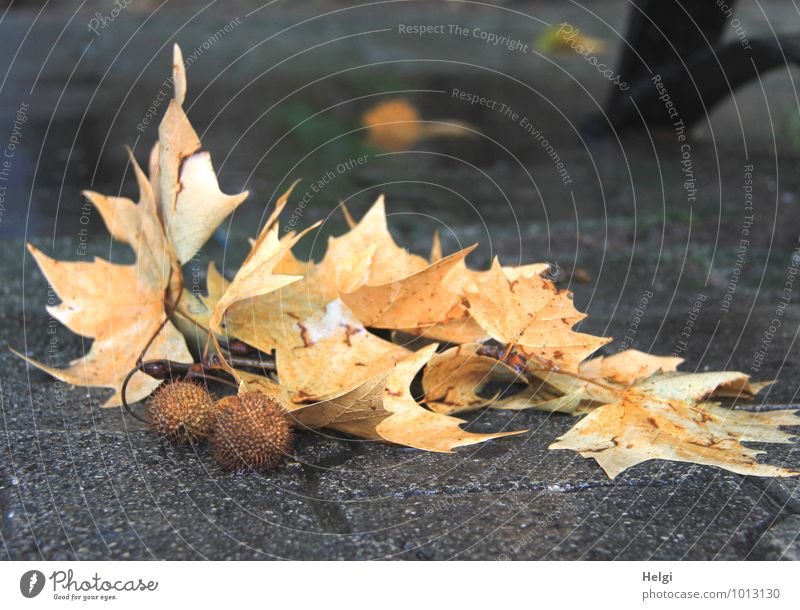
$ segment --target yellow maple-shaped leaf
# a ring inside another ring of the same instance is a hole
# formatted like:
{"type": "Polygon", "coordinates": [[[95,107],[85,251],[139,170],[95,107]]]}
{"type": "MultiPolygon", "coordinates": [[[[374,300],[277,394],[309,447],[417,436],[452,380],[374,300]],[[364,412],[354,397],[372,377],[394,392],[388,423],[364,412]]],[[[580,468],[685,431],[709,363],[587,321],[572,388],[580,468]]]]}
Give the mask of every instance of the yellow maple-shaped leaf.
{"type": "MultiPolygon", "coordinates": [[[[121,404],[121,386],[126,376],[134,367],[141,352],[153,336],[158,331],[144,356],[146,360],[165,358],[180,362],[192,362],[181,333],[169,321],[159,330],[165,318],[164,297],[170,278],[171,261],[169,248],[157,216],[154,198],[149,183],[141,170],[132,159],[140,191],[140,200],[137,204],[125,198],[104,196],[90,191],[85,194],[100,212],[114,238],[130,245],[137,257],[133,265],[116,264],[100,259],[89,262],[58,261],[47,256],[31,245],[27,246],[61,301],[60,305],[47,307],[50,314],[75,333],[94,339],[90,351],[82,358],[75,360],[65,369],[59,369],[25,358],[29,363],[70,384],[113,388],[115,392],[102,406],[117,406],[121,404]]],[[[127,389],[128,401],[138,400],[150,394],[160,382],[138,372],[132,378],[127,389]]]]}
{"type": "Polygon", "coordinates": [[[352,390],[371,378],[384,373],[409,354],[408,350],[369,333],[342,301],[335,298],[322,310],[303,321],[302,339],[304,343],[299,347],[278,347],[276,351],[276,365],[281,384],[293,394],[292,400],[296,402],[325,400],[352,390]]]}
{"type": "MultiPolygon", "coordinates": [[[[683,359],[677,357],[648,354],[634,349],[629,349],[610,356],[600,356],[581,362],[577,375],[545,370],[531,366],[525,368],[525,375],[528,379],[528,386],[521,391],[507,398],[492,403],[491,407],[497,409],[533,409],[577,415],[584,414],[603,404],[614,402],[625,389],[643,381],[655,374],[676,372],[683,359]]],[[[712,392],[711,397],[731,397],[751,400],[759,391],[773,382],[750,383],[745,376],[738,376],[718,385],[712,392]]]]}
{"type": "Polygon", "coordinates": [[[454,347],[433,356],[423,372],[422,382],[425,402],[435,412],[448,414],[476,410],[494,403],[497,397],[481,395],[484,387],[491,382],[504,384],[527,383],[525,377],[506,363],[481,353],[481,346],[476,344],[467,344],[454,347]]]}
{"type": "Polygon", "coordinates": [[[583,376],[607,381],[626,386],[639,382],[659,372],[675,372],[684,359],[672,356],[660,356],[643,352],[633,349],[628,349],[609,356],[599,356],[586,361],[581,364],[580,371],[583,376]]]}
{"type": "Polygon", "coordinates": [[[303,404],[288,403],[291,416],[298,424],[312,429],[327,428],[369,440],[382,440],[377,431],[377,425],[391,414],[383,406],[385,384],[391,368],[382,373],[367,379],[354,388],[320,402],[303,404]]]}
{"type": "Polygon", "coordinates": [[[586,316],[575,309],[570,292],[557,289],[553,283],[537,275],[522,276],[510,281],[495,258],[491,270],[474,285],[465,290],[469,313],[490,336],[500,342],[516,348],[525,355],[547,363],[553,368],[576,370],[580,362],[611,339],[599,337],[573,331],[572,327],[586,316]]]}
{"type": "Polygon", "coordinates": [[[308,333],[307,326],[313,326],[313,321],[334,301],[328,301],[312,290],[306,277],[272,292],[236,303],[225,313],[225,333],[230,337],[234,337],[266,353],[278,348],[287,349],[304,346],[308,343],[308,333]]]}
{"type": "Polygon", "coordinates": [[[171,99],[164,117],[159,126],[159,138],[157,150],[151,162],[151,168],[158,167],[157,177],[151,176],[158,183],[157,196],[165,232],[181,265],[189,261],[228,215],[247,198],[248,192],[232,195],[222,194],[208,153],[200,151],[201,145],[199,137],[191,125],[182,107],[186,90],[186,80],[184,64],[180,48],[175,44],[173,62],[173,81],[175,85],[175,97],[171,99]]]}
{"type": "Polygon", "coordinates": [[[588,394],[574,378],[567,378],[577,383],[565,392],[530,375],[523,369],[517,369],[507,363],[483,352],[481,345],[468,345],[454,347],[434,356],[424,371],[422,381],[426,404],[435,412],[450,414],[471,411],[486,407],[502,410],[516,410],[533,409],[551,412],[560,412],[573,415],[581,411],[588,394]],[[494,392],[485,390],[490,383],[494,392]]]}
{"type": "Polygon", "coordinates": [[[226,312],[237,303],[270,293],[290,284],[302,279],[302,276],[284,275],[274,273],[275,267],[284,260],[287,253],[295,243],[301,239],[307,232],[316,228],[316,224],[285,242],[278,237],[279,230],[278,217],[285,206],[291,191],[291,187],[279,200],[273,213],[254,243],[246,259],[214,308],[209,321],[210,329],[217,333],[223,333],[222,322],[226,312]]]}
{"type": "MultiPolygon", "coordinates": [[[[174,96],[159,127],[159,141],[151,153],[149,181],[133,160],[140,192],[140,202],[137,206],[125,198],[107,197],[94,193],[86,193],[99,210],[113,238],[131,244],[138,260],[130,266],[112,264],[97,259],[92,263],[70,263],[52,260],[34,249],[30,250],[63,302],[54,310],[55,317],[75,332],[95,339],[90,352],[64,370],[33,363],[58,378],[79,385],[110,387],[116,391],[104,406],[121,405],[120,386],[148,342],[153,340],[143,357],[147,359],[165,358],[183,362],[191,361],[184,339],[171,322],[164,323],[166,310],[171,311],[184,295],[180,266],[191,259],[224,218],[243,201],[247,193],[231,196],[221,193],[208,153],[200,152],[200,141],[182,108],[186,90],[186,78],[182,55],[176,44],[173,55],[174,96]]],[[[141,373],[135,373],[128,386],[128,399],[134,401],[147,396],[159,383],[141,373]]]]}
{"type": "Polygon", "coordinates": [[[379,285],[406,277],[426,267],[428,263],[424,258],[410,253],[396,244],[389,231],[386,217],[384,196],[381,195],[360,221],[350,231],[339,237],[330,237],[324,258],[314,269],[316,290],[330,299],[337,297],[341,294],[353,292],[364,285],[379,285]]]}
{"type": "MultiPolygon", "coordinates": [[[[306,274],[298,280],[273,291],[234,304],[225,315],[225,328],[227,333],[266,353],[278,348],[287,349],[312,346],[321,320],[335,324],[348,324],[353,315],[347,311],[344,319],[338,320],[339,308],[345,305],[336,297],[342,284],[349,285],[354,276],[350,274],[352,267],[348,267],[337,254],[333,254],[322,270],[312,262],[304,263],[295,259],[288,248],[273,272],[300,272],[306,274]],[[333,260],[341,262],[336,273],[337,267],[333,260]]],[[[367,275],[371,257],[358,253],[347,257],[348,261],[361,266],[361,271],[357,271],[355,276],[367,275]]],[[[284,237],[283,244],[288,244],[284,237]]]]}
{"type": "Polygon", "coordinates": [[[547,386],[539,387],[531,383],[521,391],[509,397],[495,402],[490,405],[492,409],[517,411],[526,410],[535,410],[553,413],[561,413],[573,416],[587,412],[585,392],[579,390],[566,394],[554,393],[548,390],[547,386]]]}
{"type": "Polygon", "coordinates": [[[459,296],[443,289],[442,284],[445,276],[476,247],[472,246],[440,260],[409,276],[378,285],[365,285],[352,292],[342,295],[342,299],[366,326],[389,329],[402,329],[431,326],[447,319],[449,312],[460,305],[459,296]]]}
{"type": "MultiPolygon", "coordinates": [[[[465,263],[461,263],[453,268],[444,280],[445,287],[452,292],[459,294],[478,291],[483,283],[492,281],[494,270],[478,271],[467,268],[465,263]]],[[[531,263],[517,266],[501,266],[501,270],[509,282],[541,276],[551,271],[550,263],[531,263]]]]}
{"type": "MultiPolygon", "coordinates": [[[[437,412],[452,413],[467,411],[489,406],[494,409],[507,410],[533,409],[574,415],[588,411],[593,403],[614,401],[625,387],[645,379],[658,372],[674,372],[683,359],[653,355],[634,350],[626,350],[611,356],[600,356],[580,363],[578,375],[569,375],[525,366],[517,369],[502,361],[482,353],[480,345],[463,345],[435,355],[425,370],[422,381],[427,404],[437,412]],[[525,387],[504,397],[481,395],[483,388],[488,382],[525,387]]],[[[747,389],[733,386],[722,386],[730,391],[739,390],[739,395],[749,396],[747,389]]]]}
{"type": "Polygon", "coordinates": [[[287,390],[273,379],[264,375],[233,368],[226,364],[222,358],[223,365],[232,375],[236,381],[248,391],[261,393],[279,402],[288,410],[296,407],[290,400],[289,394],[287,390]]]}
{"type": "MultiPolygon", "coordinates": [[[[280,238],[280,248],[283,252],[272,269],[272,274],[282,276],[295,276],[302,279],[284,285],[280,288],[233,303],[225,313],[225,334],[230,338],[236,338],[269,354],[276,346],[291,347],[303,345],[303,320],[324,309],[326,302],[325,298],[310,290],[307,275],[314,265],[312,261],[306,262],[298,260],[290,249],[303,235],[296,237],[296,232],[289,232],[280,238]]],[[[202,300],[214,310],[223,294],[214,300],[209,286],[209,296],[202,300]]],[[[252,240],[251,248],[257,245],[256,240],[252,240]]]]}
{"type": "Polygon", "coordinates": [[[426,410],[416,402],[411,394],[409,387],[415,375],[430,359],[437,348],[437,344],[432,344],[399,361],[385,382],[383,406],[391,415],[378,424],[377,431],[380,436],[388,441],[429,451],[449,452],[456,447],[470,445],[501,437],[523,433],[526,430],[483,434],[473,433],[462,429],[463,420],[446,415],[426,410]]]}
{"type": "Polygon", "coordinates": [[[444,321],[433,325],[399,329],[396,330],[412,335],[436,341],[457,344],[464,344],[477,343],[489,339],[489,334],[470,316],[461,307],[456,307],[448,313],[448,318],[444,321]]]}
{"type": "MultiPolygon", "coordinates": [[[[489,333],[471,316],[463,298],[469,290],[477,290],[480,284],[492,271],[476,271],[468,268],[460,252],[448,258],[447,272],[438,276],[440,284],[432,301],[438,306],[431,311],[431,307],[421,307],[420,314],[414,317],[414,308],[404,307],[404,318],[384,321],[385,327],[438,341],[460,344],[478,343],[489,338],[489,333]],[[402,323],[414,325],[403,327],[402,323]],[[430,314],[438,312],[438,317],[430,314]]],[[[513,267],[501,267],[509,281],[541,275],[551,269],[548,263],[535,263],[513,267]]],[[[389,285],[391,295],[399,295],[402,284],[389,285]]],[[[436,272],[437,267],[433,264],[426,270],[431,278],[436,272]]],[[[414,277],[405,279],[409,282],[416,281],[414,277]]],[[[415,299],[409,299],[410,303],[414,303],[415,299]]],[[[468,253],[472,248],[461,252],[468,253]]],[[[440,262],[445,259],[436,259],[440,262]]]]}
{"type": "Polygon", "coordinates": [[[296,233],[294,230],[283,235],[280,239],[281,243],[285,246],[285,251],[283,256],[275,267],[274,272],[279,274],[288,275],[295,275],[306,276],[313,265],[313,261],[303,261],[294,256],[291,247],[296,243],[295,239],[296,233]]]}
{"type": "Polygon", "coordinates": [[[642,381],[657,373],[674,372],[683,361],[681,358],[649,354],[633,349],[629,349],[609,356],[599,356],[584,361],[579,365],[578,376],[537,368],[535,364],[526,368],[526,374],[543,381],[556,390],[565,395],[575,396],[580,393],[581,400],[592,404],[611,402],[615,401],[618,393],[630,386],[642,381]]]}
{"type": "MultiPolygon", "coordinates": [[[[304,345],[305,320],[322,312],[331,301],[340,298],[352,309],[361,323],[368,326],[397,330],[434,339],[461,343],[474,342],[488,338],[487,332],[470,317],[462,302],[459,286],[472,286],[490,272],[469,271],[463,263],[467,250],[431,264],[421,257],[410,254],[394,242],[388,230],[383,197],[380,197],[359,223],[352,222],[352,230],[342,236],[330,238],[326,255],[319,264],[298,262],[288,249],[274,271],[278,273],[304,273],[304,279],[268,294],[246,300],[231,307],[226,314],[226,332],[263,351],[304,345]],[[456,272],[465,280],[458,283],[450,278],[456,272]]],[[[511,279],[531,277],[550,268],[546,263],[516,267],[504,267],[503,272],[511,279]]]]}
{"type": "Polygon", "coordinates": [[[765,452],[744,446],[741,441],[787,443],[793,436],[780,430],[779,426],[800,426],[800,417],[785,411],[751,412],[735,410],[700,402],[721,388],[746,388],[749,382],[746,374],[731,372],[708,373],[674,373],[658,374],[622,392],[617,401],[599,407],[580,420],[573,428],[551,445],[550,449],[571,449],[586,457],[593,457],[611,478],[632,466],[651,459],[664,459],[717,466],[740,474],[762,476],[790,476],[800,474],[797,470],[757,462],[756,456],[765,452]]]}
{"type": "MultiPolygon", "coordinates": [[[[582,400],[590,402],[594,406],[600,403],[614,402],[620,392],[631,386],[641,382],[658,373],[667,373],[676,372],[683,359],[677,357],[648,354],[634,349],[627,349],[611,356],[600,356],[581,363],[578,376],[527,368],[526,373],[544,381],[555,389],[566,395],[578,392],[582,393],[582,400]]],[[[711,397],[732,397],[749,399],[772,382],[751,383],[745,375],[732,376],[726,381],[721,383],[713,390],[711,397]]]]}
{"type": "Polygon", "coordinates": [[[303,273],[303,279],[274,291],[244,300],[230,307],[225,316],[227,333],[265,352],[280,348],[286,349],[309,345],[309,327],[314,325],[314,320],[325,315],[326,308],[346,293],[357,290],[371,282],[377,283],[412,274],[428,264],[423,258],[410,254],[395,243],[388,230],[383,199],[381,196],[358,224],[342,236],[330,238],[327,251],[319,264],[297,261],[287,247],[297,239],[284,236],[280,242],[287,249],[273,271],[277,273],[303,273]]]}
{"type": "Polygon", "coordinates": [[[383,371],[362,381],[355,387],[327,400],[312,404],[292,407],[291,414],[300,422],[311,427],[327,427],[368,439],[385,441],[434,452],[450,452],[456,447],[470,445],[505,436],[519,434],[526,431],[518,431],[478,434],[462,429],[463,420],[427,410],[414,400],[408,388],[417,373],[431,357],[437,346],[433,344],[414,352],[406,352],[405,356],[383,371]]]}

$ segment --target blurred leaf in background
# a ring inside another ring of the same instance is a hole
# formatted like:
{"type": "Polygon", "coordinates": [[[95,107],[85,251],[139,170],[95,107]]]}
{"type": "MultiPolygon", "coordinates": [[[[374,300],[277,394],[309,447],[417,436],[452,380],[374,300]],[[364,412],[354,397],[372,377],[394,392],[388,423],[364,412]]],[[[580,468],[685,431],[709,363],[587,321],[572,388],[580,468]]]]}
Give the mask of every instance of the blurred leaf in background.
{"type": "Polygon", "coordinates": [[[444,119],[433,121],[423,119],[415,107],[405,99],[397,98],[382,102],[368,109],[362,116],[362,123],[367,129],[366,143],[371,146],[380,150],[389,152],[406,150],[422,139],[436,137],[467,137],[471,135],[473,128],[463,122],[452,119],[444,119]]]}
{"type": "Polygon", "coordinates": [[[551,25],[534,41],[534,47],[541,52],[547,54],[567,54],[571,52],[579,52],[577,48],[587,49],[594,53],[602,53],[607,49],[608,45],[607,41],[602,39],[583,35],[579,29],[563,21],[563,23],[551,25]]]}

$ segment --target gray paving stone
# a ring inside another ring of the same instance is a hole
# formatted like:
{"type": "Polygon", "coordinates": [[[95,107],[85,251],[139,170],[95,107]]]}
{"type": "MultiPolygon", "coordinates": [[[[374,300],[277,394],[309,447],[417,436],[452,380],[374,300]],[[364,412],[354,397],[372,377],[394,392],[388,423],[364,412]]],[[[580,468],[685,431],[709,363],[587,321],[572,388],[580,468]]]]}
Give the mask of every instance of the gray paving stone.
{"type": "Polygon", "coordinates": [[[759,537],[755,546],[747,558],[758,559],[787,560],[796,561],[800,560],[800,516],[793,514],[784,517],[775,519],[759,537]]]}
{"type": "MultiPolygon", "coordinates": [[[[460,449],[454,456],[442,456],[378,445],[365,448],[346,462],[333,468],[319,468],[314,489],[320,501],[333,504],[351,526],[350,532],[370,536],[376,557],[389,550],[405,558],[474,558],[577,559],[734,559],[747,557],[777,513],[773,498],[741,477],[710,468],[677,463],[651,462],[634,467],[610,482],[592,461],[568,452],[548,452],[546,439],[570,424],[542,414],[527,414],[536,433],[520,444],[508,439],[476,449],[460,449]]],[[[775,558],[777,550],[762,550],[758,551],[775,558]]]]}
{"type": "Polygon", "coordinates": [[[130,434],[42,432],[35,434],[9,432],[3,454],[3,477],[0,491],[3,507],[2,536],[10,559],[196,559],[337,558],[355,555],[359,536],[341,541],[337,532],[328,530],[308,494],[299,466],[293,463],[267,476],[251,473],[229,474],[217,468],[205,447],[175,447],[163,444],[147,432],[130,434]]]}
{"type": "Polygon", "coordinates": [[[551,485],[540,490],[522,490],[483,493],[472,491],[390,497],[364,497],[345,503],[342,510],[353,526],[353,531],[372,540],[371,551],[377,558],[390,550],[393,556],[412,559],[638,559],[741,559],[747,556],[755,540],[772,520],[770,509],[757,503],[738,478],[711,471],[695,471],[676,484],[657,484],[617,482],[603,487],[583,486],[579,488],[551,485]]]}

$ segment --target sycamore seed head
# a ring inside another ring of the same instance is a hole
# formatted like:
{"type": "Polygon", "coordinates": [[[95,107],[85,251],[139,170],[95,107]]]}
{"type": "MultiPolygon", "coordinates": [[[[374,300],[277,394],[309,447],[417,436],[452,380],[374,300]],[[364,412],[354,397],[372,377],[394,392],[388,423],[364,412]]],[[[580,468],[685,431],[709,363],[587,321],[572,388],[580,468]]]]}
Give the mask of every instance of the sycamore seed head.
{"type": "Polygon", "coordinates": [[[184,381],[166,382],[159,386],[147,402],[147,409],[151,427],[159,434],[176,443],[189,443],[206,437],[210,434],[214,421],[215,405],[208,391],[198,384],[184,381]]]}
{"type": "Polygon", "coordinates": [[[251,392],[244,392],[238,395],[224,398],[217,403],[216,421],[211,439],[214,458],[223,467],[230,470],[239,470],[247,468],[264,471],[276,467],[291,450],[294,436],[292,432],[291,420],[285,408],[277,401],[262,394],[251,392]]]}

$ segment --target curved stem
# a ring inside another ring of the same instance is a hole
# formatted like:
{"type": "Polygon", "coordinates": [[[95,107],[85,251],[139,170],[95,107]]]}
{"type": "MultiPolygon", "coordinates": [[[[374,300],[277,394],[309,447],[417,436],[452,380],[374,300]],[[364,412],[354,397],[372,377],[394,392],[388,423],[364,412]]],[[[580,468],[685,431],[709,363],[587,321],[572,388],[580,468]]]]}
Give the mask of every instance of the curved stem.
{"type": "Polygon", "coordinates": [[[123,382],[121,389],[121,397],[122,405],[126,412],[135,419],[145,424],[149,425],[150,422],[136,414],[129,405],[126,398],[126,392],[128,384],[134,374],[141,371],[141,363],[129,372],[123,382]]]}

